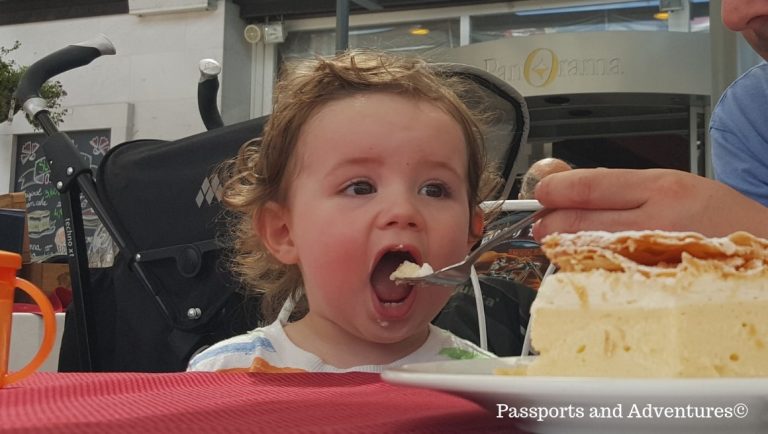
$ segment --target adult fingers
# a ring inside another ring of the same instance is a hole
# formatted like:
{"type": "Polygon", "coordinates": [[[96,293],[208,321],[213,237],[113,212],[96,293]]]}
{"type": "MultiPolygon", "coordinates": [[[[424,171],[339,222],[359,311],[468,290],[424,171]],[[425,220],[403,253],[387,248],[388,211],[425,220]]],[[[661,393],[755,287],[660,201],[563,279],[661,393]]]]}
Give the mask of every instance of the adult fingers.
{"type": "Polygon", "coordinates": [[[549,208],[604,209],[614,209],[619,210],[636,208],[642,206],[649,198],[649,186],[658,174],[656,170],[606,169],[576,169],[571,171],[561,172],[547,176],[540,181],[536,189],[536,197],[543,206],[549,208]]]}
{"type": "Polygon", "coordinates": [[[642,209],[618,210],[562,209],[557,209],[537,222],[533,227],[533,237],[539,241],[545,236],[554,232],[567,233],[574,233],[580,231],[591,230],[610,231],[657,229],[657,222],[652,218],[647,217],[642,209]]]}

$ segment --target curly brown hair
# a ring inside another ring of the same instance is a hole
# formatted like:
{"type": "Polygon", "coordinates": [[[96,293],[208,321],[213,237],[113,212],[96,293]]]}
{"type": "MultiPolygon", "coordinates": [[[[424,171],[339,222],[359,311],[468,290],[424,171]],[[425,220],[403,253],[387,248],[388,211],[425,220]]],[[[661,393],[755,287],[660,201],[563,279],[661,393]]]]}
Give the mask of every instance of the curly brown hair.
{"type": "Polygon", "coordinates": [[[426,100],[440,107],[458,123],[463,132],[468,151],[468,209],[471,215],[481,202],[491,197],[501,183],[497,171],[487,164],[480,118],[477,114],[472,113],[457,95],[468,95],[468,80],[450,76],[422,60],[378,51],[352,50],[331,57],[300,61],[285,67],[275,88],[273,109],[262,136],[243,145],[237,156],[225,164],[221,176],[226,180],[222,201],[235,219],[231,235],[234,252],[232,268],[248,289],[263,294],[262,311],[265,322],[273,322],[288,297],[293,297],[297,304],[291,317],[297,319],[306,314],[308,307],[302,293],[302,278],[298,266],[281,263],[269,253],[254,229],[254,223],[266,204],[274,202],[284,205],[292,173],[293,155],[301,129],[313,113],[331,101],[366,92],[388,92],[426,100]]]}

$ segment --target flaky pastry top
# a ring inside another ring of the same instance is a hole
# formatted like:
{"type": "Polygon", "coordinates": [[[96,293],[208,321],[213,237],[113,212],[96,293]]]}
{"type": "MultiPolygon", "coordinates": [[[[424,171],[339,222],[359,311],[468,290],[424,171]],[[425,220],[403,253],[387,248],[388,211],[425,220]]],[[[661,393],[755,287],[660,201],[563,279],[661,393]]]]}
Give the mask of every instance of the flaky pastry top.
{"type": "Polygon", "coordinates": [[[638,272],[648,276],[653,275],[672,276],[684,271],[711,271],[724,275],[745,275],[768,274],[768,240],[758,238],[747,232],[736,232],[721,238],[709,238],[693,232],[639,231],[607,232],[598,231],[585,231],[572,234],[551,234],[542,240],[542,249],[550,260],[564,272],[585,272],[598,269],[620,272],[638,272]]]}

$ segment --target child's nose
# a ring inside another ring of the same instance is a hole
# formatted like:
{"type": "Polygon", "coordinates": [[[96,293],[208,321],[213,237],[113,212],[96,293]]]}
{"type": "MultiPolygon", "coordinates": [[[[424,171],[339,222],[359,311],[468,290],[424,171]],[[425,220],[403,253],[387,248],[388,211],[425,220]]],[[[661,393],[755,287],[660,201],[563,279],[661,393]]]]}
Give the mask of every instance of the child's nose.
{"type": "Polygon", "coordinates": [[[383,217],[382,221],[385,227],[407,229],[418,229],[424,227],[424,220],[422,214],[417,205],[414,199],[400,197],[394,198],[384,205],[382,213],[383,217]]]}

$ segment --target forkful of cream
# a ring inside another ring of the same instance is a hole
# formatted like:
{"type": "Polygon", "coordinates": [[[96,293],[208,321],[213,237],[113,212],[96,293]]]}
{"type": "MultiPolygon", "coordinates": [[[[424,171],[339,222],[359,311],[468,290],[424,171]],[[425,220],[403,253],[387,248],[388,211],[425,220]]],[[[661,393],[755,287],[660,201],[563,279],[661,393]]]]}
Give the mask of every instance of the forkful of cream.
{"type": "Polygon", "coordinates": [[[427,262],[421,265],[405,260],[389,277],[398,284],[409,285],[439,285],[453,287],[460,285],[469,280],[472,267],[481,257],[485,253],[494,249],[518,235],[520,230],[539,220],[551,211],[538,205],[536,211],[516,222],[500,230],[471,252],[465,259],[458,263],[435,271],[427,262]]]}

